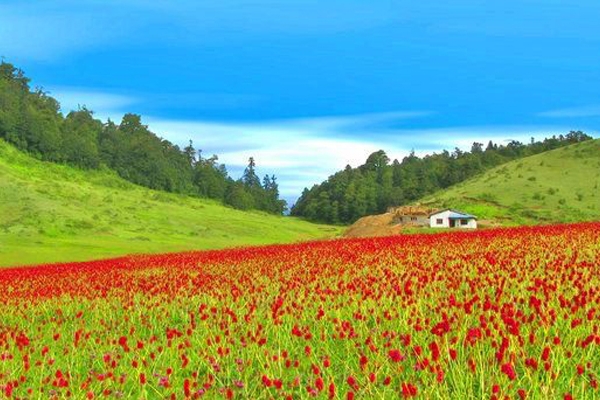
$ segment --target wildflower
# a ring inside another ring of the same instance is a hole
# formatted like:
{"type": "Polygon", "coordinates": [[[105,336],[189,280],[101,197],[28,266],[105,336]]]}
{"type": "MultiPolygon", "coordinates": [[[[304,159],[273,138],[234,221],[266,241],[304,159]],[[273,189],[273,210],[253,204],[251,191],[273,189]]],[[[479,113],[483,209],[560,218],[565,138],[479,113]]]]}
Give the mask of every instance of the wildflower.
{"type": "Polygon", "coordinates": [[[389,350],[388,354],[390,358],[393,362],[399,362],[403,360],[405,358],[398,349],[392,349],[394,350],[389,350]]]}

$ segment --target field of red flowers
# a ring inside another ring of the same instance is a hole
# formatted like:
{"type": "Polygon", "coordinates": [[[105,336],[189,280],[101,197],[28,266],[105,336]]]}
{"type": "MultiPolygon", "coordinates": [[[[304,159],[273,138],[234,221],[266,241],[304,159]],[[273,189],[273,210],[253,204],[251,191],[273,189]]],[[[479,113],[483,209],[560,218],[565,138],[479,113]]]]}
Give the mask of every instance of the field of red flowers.
{"type": "Polygon", "coordinates": [[[405,398],[446,399],[600,398],[600,223],[583,224],[332,241],[220,251],[127,257],[110,260],[0,270],[0,388],[2,396],[16,398],[299,398],[405,398]]]}

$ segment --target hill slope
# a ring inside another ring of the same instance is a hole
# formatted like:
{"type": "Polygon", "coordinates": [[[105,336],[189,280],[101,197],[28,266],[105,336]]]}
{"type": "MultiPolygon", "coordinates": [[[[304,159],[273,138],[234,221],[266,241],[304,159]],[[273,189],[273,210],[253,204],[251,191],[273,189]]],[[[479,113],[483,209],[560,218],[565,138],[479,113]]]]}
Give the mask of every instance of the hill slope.
{"type": "Polygon", "coordinates": [[[113,172],[105,170],[82,171],[71,167],[36,160],[0,140],[0,266],[34,263],[81,260],[140,252],[147,253],[288,242],[320,238],[337,235],[339,228],[314,224],[289,217],[281,217],[259,212],[244,212],[225,207],[216,202],[142,188],[120,178],[113,172]]]}
{"type": "Polygon", "coordinates": [[[445,151],[419,157],[412,152],[401,160],[390,160],[383,150],[372,153],[363,165],[356,168],[347,167],[331,176],[325,181],[309,189],[305,189],[291,211],[292,215],[300,216],[312,221],[328,223],[353,223],[363,216],[386,212],[391,207],[408,205],[440,190],[449,188],[505,163],[573,144],[594,139],[581,131],[570,131],[567,135],[555,136],[526,144],[514,140],[504,145],[499,145],[489,141],[484,150],[483,143],[474,142],[469,153],[456,148],[452,153],[445,151]]]}
{"type": "Polygon", "coordinates": [[[568,222],[600,219],[600,138],[572,145],[511,162],[490,170],[476,177],[425,198],[419,202],[428,206],[457,208],[476,215],[483,220],[489,220],[506,225],[532,223],[568,222]]]}

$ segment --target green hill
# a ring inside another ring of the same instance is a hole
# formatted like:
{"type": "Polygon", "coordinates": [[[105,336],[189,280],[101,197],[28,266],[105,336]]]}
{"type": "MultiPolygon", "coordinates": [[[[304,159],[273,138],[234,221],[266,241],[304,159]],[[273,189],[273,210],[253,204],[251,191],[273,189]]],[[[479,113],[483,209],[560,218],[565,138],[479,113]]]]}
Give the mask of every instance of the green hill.
{"type": "Polygon", "coordinates": [[[507,163],[486,172],[476,177],[436,193],[421,200],[420,204],[433,206],[456,208],[476,215],[482,220],[488,220],[505,225],[537,223],[566,222],[594,220],[600,220],[600,139],[583,142],[507,163]]]}
{"type": "Polygon", "coordinates": [[[244,212],[225,207],[214,201],[150,190],[125,181],[107,169],[85,171],[31,158],[0,139],[0,266],[50,262],[83,260],[141,252],[148,253],[289,242],[334,236],[339,233],[339,228],[309,223],[295,218],[276,216],[260,212],[244,212]]]}

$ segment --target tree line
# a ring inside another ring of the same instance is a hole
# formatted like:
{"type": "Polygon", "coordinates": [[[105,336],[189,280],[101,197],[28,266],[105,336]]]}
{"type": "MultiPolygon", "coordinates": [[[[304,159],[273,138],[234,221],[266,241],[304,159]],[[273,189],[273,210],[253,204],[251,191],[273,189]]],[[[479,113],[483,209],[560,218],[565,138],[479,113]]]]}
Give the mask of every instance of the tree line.
{"type": "Polygon", "coordinates": [[[391,161],[383,150],[372,153],[363,165],[353,169],[349,166],[330,177],[324,182],[304,190],[301,196],[291,210],[291,215],[302,217],[312,221],[337,224],[349,224],[364,216],[386,212],[389,207],[408,204],[436,191],[456,184],[494,167],[513,160],[529,156],[593,138],[580,131],[572,131],[565,135],[553,136],[537,142],[532,138],[530,143],[526,144],[514,140],[505,145],[498,145],[491,141],[485,146],[481,143],[473,143],[471,150],[465,152],[457,148],[451,153],[446,150],[419,158],[413,151],[400,162],[396,160],[391,161]]]}
{"type": "Polygon", "coordinates": [[[267,174],[262,181],[257,177],[255,160],[251,157],[241,179],[235,180],[230,177],[225,166],[218,161],[218,156],[203,158],[200,150],[195,149],[192,141],[183,149],[151,132],[137,114],[125,114],[119,124],[109,120],[105,123],[95,118],[92,111],[84,107],[63,116],[58,101],[39,88],[31,90],[28,79],[21,70],[3,60],[0,66],[0,138],[42,160],[68,164],[84,169],[110,168],[123,178],[133,183],[153,189],[199,196],[214,199],[236,208],[246,210],[255,209],[281,215],[286,209],[286,202],[280,198],[276,176],[267,174]]]}

